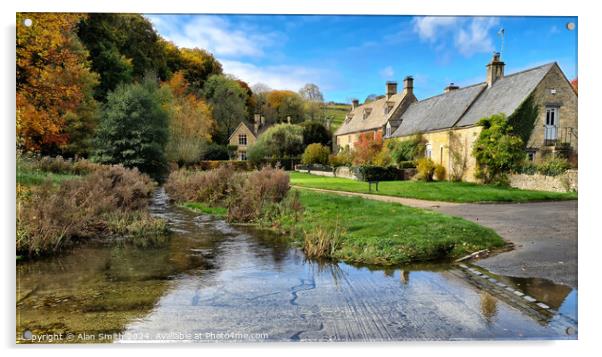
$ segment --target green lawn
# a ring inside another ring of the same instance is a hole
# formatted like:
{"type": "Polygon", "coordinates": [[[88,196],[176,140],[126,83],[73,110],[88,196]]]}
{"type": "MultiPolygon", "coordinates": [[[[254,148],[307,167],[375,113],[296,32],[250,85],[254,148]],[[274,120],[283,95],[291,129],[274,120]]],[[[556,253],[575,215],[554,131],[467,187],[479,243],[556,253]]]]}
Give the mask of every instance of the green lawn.
{"type": "MultiPolygon", "coordinates": [[[[379,183],[379,192],[371,192],[375,194],[430,200],[456,202],[521,202],[536,201],[577,199],[577,192],[563,193],[522,190],[491,185],[485,185],[461,182],[431,182],[407,181],[390,181],[379,183]]],[[[306,187],[353,192],[369,193],[368,183],[349,179],[319,176],[295,172],[290,172],[291,184],[299,186],[306,187]]]]}
{"type": "Polygon", "coordinates": [[[205,203],[199,202],[186,202],[180,205],[185,208],[187,208],[193,211],[207,214],[222,218],[227,217],[227,208],[221,207],[212,207],[205,203]]]}
{"type": "Polygon", "coordinates": [[[350,262],[387,265],[430,260],[457,258],[482,249],[501,247],[505,242],[492,230],[462,219],[426,210],[409,207],[397,204],[368,200],[358,197],[346,197],[337,195],[300,190],[300,198],[304,208],[303,218],[297,224],[296,228],[304,232],[320,229],[332,232],[338,227],[344,229],[333,257],[350,262]]]}

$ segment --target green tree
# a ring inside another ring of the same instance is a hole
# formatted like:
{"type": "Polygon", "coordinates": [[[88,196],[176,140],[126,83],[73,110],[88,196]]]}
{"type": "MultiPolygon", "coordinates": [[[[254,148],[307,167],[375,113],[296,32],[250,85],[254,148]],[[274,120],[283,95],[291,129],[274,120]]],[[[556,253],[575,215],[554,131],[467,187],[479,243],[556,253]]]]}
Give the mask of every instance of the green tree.
{"type": "Polygon", "coordinates": [[[525,157],[524,144],[521,138],[513,134],[513,128],[509,124],[504,114],[495,114],[490,117],[481,119],[478,124],[482,127],[481,133],[473,146],[473,155],[476,159],[477,164],[476,177],[482,179],[486,183],[505,183],[507,179],[507,173],[516,168],[521,164],[525,157]]]}
{"type": "Polygon", "coordinates": [[[99,162],[110,164],[122,164],[127,167],[134,167],[160,181],[167,167],[165,152],[165,147],[168,141],[169,115],[164,107],[169,100],[169,92],[159,87],[155,80],[147,78],[141,83],[121,85],[114,91],[109,93],[103,116],[98,129],[97,138],[97,151],[94,159],[99,162]]]}
{"type": "Polygon", "coordinates": [[[327,164],[329,159],[330,152],[329,148],[318,143],[314,143],[307,146],[302,156],[302,164],[327,164]]]}
{"type": "Polygon", "coordinates": [[[100,83],[96,91],[96,98],[104,101],[108,92],[113,90],[121,83],[129,83],[135,79],[142,79],[147,72],[151,71],[157,74],[164,81],[171,75],[171,71],[167,64],[167,50],[163,41],[153,28],[149,20],[138,14],[92,13],[81,21],[78,26],[77,34],[89,51],[93,70],[101,76],[100,83]]]}
{"type": "Polygon", "coordinates": [[[268,123],[287,123],[290,116],[291,123],[301,123],[304,119],[304,101],[297,93],[286,90],[274,90],[266,94],[266,108],[265,113],[268,123]]]}
{"type": "Polygon", "coordinates": [[[303,131],[302,126],[290,124],[277,124],[267,129],[258,139],[256,143],[252,146],[254,153],[259,152],[263,154],[262,158],[283,159],[295,158],[302,154],[304,149],[303,140],[303,131]]]}
{"type": "Polygon", "coordinates": [[[246,105],[247,95],[246,91],[241,87],[237,81],[222,75],[212,75],[206,82],[203,90],[203,94],[211,105],[213,110],[213,117],[217,124],[217,132],[213,140],[221,144],[226,144],[229,137],[242,120],[248,118],[248,114],[246,105]]]}
{"type": "Polygon", "coordinates": [[[301,124],[303,128],[303,140],[305,146],[309,145],[313,143],[319,143],[326,146],[330,147],[332,143],[332,133],[322,124],[318,122],[313,121],[309,121],[301,124]]]}

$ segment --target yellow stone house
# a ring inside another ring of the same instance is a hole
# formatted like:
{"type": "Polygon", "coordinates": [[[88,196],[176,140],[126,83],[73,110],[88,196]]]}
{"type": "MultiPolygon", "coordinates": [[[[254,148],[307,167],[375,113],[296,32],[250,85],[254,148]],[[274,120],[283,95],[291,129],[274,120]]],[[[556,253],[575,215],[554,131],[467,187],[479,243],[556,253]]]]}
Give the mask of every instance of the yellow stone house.
{"type": "Polygon", "coordinates": [[[235,160],[247,160],[247,153],[248,147],[254,144],[260,134],[264,132],[267,127],[265,123],[265,118],[259,114],[255,114],[253,124],[248,123],[246,120],[240,122],[240,123],[230,136],[229,139],[229,145],[237,147],[235,160]]]}
{"type": "MultiPolygon", "coordinates": [[[[577,128],[577,94],[557,63],[550,63],[508,75],[504,74],[504,63],[500,59],[499,53],[495,53],[491,61],[487,66],[485,81],[461,88],[452,84],[445,88],[443,93],[420,101],[412,101],[405,110],[397,113],[398,117],[391,117],[381,125],[387,139],[406,140],[420,134],[426,143],[425,155],[446,168],[447,173],[461,178],[466,181],[477,181],[474,176],[476,161],[472,155],[472,147],[481,130],[477,123],[482,118],[501,113],[509,117],[514,113],[530,98],[538,113],[533,130],[527,144],[527,159],[537,162],[560,151],[569,151],[571,160],[575,165],[578,151],[577,128]]],[[[342,141],[346,144],[353,145],[337,137],[337,143],[342,141]]]]}

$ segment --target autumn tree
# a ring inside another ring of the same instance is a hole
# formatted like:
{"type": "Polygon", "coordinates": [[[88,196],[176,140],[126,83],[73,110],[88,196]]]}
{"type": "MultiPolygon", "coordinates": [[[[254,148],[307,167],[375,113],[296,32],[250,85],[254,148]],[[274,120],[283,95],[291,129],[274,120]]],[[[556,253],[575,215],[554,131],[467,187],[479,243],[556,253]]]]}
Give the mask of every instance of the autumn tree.
{"type": "Polygon", "coordinates": [[[274,90],[266,94],[266,100],[267,106],[265,115],[269,123],[287,123],[289,116],[292,123],[298,123],[304,120],[303,100],[297,93],[286,90],[274,90]]]}
{"type": "Polygon", "coordinates": [[[97,85],[97,77],[90,69],[87,52],[74,33],[75,26],[85,16],[77,14],[53,13],[17,13],[16,74],[17,141],[22,149],[45,153],[60,153],[64,150],[68,150],[75,154],[85,155],[89,149],[88,144],[96,125],[96,103],[92,97],[94,87],[97,85]],[[31,19],[31,27],[24,24],[24,19],[31,19]]]}
{"type": "Polygon", "coordinates": [[[576,92],[578,92],[578,79],[577,77],[571,81],[571,84],[575,91],[576,92]]]}
{"type": "Polygon", "coordinates": [[[247,93],[239,84],[236,80],[222,75],[212,75],[205,83],[202,93],[212,107],[212,113],[217,125],[217,129],[213,140],[221,144],[226,144],[227,140],[241,120],[247,118],[249,114],[246,107],[247,93]]]}
{"type": "Polygon", "coordinates": [[[366,133],[361,133],[358,140],[354,145],[354,156],[353,163],[357,165],[369,165],[373,164],[377,156],[383,148],[383,142],[382,133],[379,131],[375,133],[368,132],[366,133]]]}
{"type": "Polygon", "coordinates": [[[97,150],[94,159],[99,162],[109,164],[122,164],[127,167],[136,167],[141,171],[160,181],[167,167],[165,148],[169,138],[169,113],[166,109],[170,98],[170,93],[164,88],[160,88],[154,79],[149,76],[140,83],[122,84],[114,91],[108,94],[106,106],[98,129],[97,140],[97,150]]]}
{"type": "Polygon", "coordinates": [[[177,72],[164,86],[171,92],[171,100],[169,104],[170,121],[169,126],[169,138],[166,148],[166,155],[168,160],[175,162],[181,165],[198,161],[210,142],[215,125],[212,115],[211,110],[207,104],[188,91],[189,86],[182,72],[177,72]]]}

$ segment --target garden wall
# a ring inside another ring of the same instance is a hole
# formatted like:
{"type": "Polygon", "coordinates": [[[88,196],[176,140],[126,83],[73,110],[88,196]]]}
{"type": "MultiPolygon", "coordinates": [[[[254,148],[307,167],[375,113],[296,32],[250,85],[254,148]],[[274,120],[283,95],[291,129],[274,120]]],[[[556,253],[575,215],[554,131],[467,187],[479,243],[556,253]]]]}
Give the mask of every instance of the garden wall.
{"type": "MultiPolygon", "coordinates": [[[[296,171],[304,173],[308,173],[314,175],[332,177],[344,178],[356,180],[362,180],[361,175],[358,170],[359,169],[353,167],[341,166],[334,168],[330,166],[320,165],[296,165],[295,168],[296,171]]],[[[410,168],[408,169],[402,169],[403,173],[403,179],[408,180],[412,178],[416,173],[416,168],[410,168]]]]}
{"type": "Polygon", "coordinates": [[[509,177],[511,186],[520,189],[541,191],[562,192],[578,191],[578,170],[569,170],[565,173],[557,176],[547,176],[539,174],[527,175],[529,174],[514,174],[509,177]]]}

